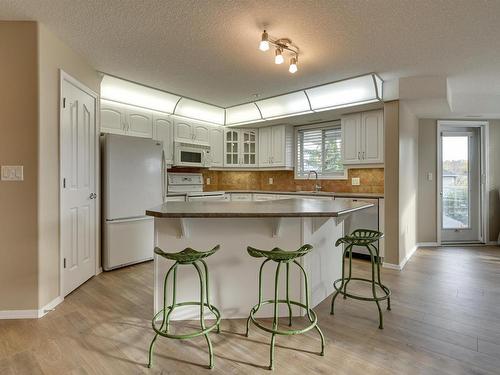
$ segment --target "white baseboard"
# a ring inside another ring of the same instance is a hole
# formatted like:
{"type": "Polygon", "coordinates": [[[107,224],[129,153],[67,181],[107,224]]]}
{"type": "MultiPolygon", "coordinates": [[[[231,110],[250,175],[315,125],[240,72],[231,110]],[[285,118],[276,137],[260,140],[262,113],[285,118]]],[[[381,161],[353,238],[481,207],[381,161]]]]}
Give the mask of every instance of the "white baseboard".
{"type": "Polygon", "coordinates": [[[396,264],[389,263],[385,262],[383,262],[382,267],[387,269],[391,269],[401,271],[401,269],[400,265],[396,264]]]}
{"type": "Polygon", "coordinates": [[[417,247],[419,248],[424,247],[437,247],[439,246],[437,242],[420,242],[422,243],[417,243],[417,247]]]}
{"type": "Polygon", "coordinates": [[[65,299],[59,296],[40,309],[36,310],[6,310],[0,311],[0,319],[35,319],[40,318],[44,316],[55,308],[59,304],[65,299]]]}
{"type": "Polygon", "coordinates": [[[420,246],[420,244],[416,244],[399,264],[395,264],[389,263],[384,262],[382,265],[383,268],[392,269],[402,271],[405,266],[420,246]]]}

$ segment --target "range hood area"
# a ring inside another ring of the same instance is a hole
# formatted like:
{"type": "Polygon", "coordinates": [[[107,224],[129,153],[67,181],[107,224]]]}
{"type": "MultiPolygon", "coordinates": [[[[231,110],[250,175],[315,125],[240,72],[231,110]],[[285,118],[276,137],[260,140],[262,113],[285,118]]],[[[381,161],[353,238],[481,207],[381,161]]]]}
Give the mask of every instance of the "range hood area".
{"type": "Polygon", "coordinates": [[[383,101],[383,81],[375,72],[359,76],[308,88],[260,100],[224,108],[142,85],[109,75],[104,75],[101,86],[101,98],[124,104],[129,104],[169,114],[178,117],[201,121],[222,126],[232,126],[248,124],[311,113],[383,101]]]}

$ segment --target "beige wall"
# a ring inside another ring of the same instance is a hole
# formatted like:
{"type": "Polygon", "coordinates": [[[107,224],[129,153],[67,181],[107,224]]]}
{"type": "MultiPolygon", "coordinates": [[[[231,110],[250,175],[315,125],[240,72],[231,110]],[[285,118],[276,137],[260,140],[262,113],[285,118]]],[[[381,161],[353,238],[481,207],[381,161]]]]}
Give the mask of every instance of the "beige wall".
{"type": "MultiPolygon", "coordinates": [[[[437,124],[437,119],[421,119],[419,122],[419,134],[420,138],[419,155],[419,179],[418,183],[419,189],[418,226],[418,242],[437,242],[437,221],[436,217],[437,197],[437,146],[436,142],[437,124]],[[428,171],[433,173],[433,180],[428,182],[427,175],[428,171]]],[[[489,151],[490,167],[488,173],[490,181],[488,189],[488,194],[490,199],[489,206],[489,241],[496,241],[500,231],[500,200],[499,196],[500,186],[500,120],[489,120],[489,151]]]]}
{"type": "Polygon", "coordinates": [[[0,145],[0,165],[24,165],[24,182],[0,182],[0,233],[1,237],[0,258],[0,310],[34,310],[42,307],[59,296],[59,76],[59,68],[99,93],[100,79],[98,73],[83,59],[71,50],[43,26],[33,22],[0,22],[0,83],[0,113],[2,113],[0,145]]]}
{"type": "Polygon", "coordinates": [[[80,56],[70,49],[45,27],[39,24],[38,32],[39,54],[40,100],[39,168],[40,172],[39,183],[39,299],[39,305],[43,306],[59,295],[59,96],[60,86],[59,69],[63,70],[81,82],[95,92],[99,92],[100,80],[98,73],[80,56]]]}
{"type": "Polygon", "coordinates": [[[500,226],[500,145],[500,120],[489,120],[489,159],[490,163],[489,170],[489,176],[490,180],[489,187],[489,233],[490,241],[495,241],[499,240],[500,226]]]}
{"type": "Polygon", "coordinates": [[[384,132],[385,136],[384,149],[385,168],[384,173],[385,219],[385,257],[384,261],[391,264],[399,264],[399,241],[398,237],[399,231],[399,101],[384,102],[384,132]]]}
{"type": "Polygon", "coordinates": [[[437,209],[436,178],[437,180],[437,158],[436,121],[428,119],[419,119],[419,169],[418,192],[418,200],[419,204],[418,213],[417,238],[419,243],[432,243],[437,241],[436,233],[437,209]],[[428,173],[432,173],[432,180],[428,181],[428,173]]]}
{"type": "Polygon", "coordinates": [[[408,104],[403,99],[399,103],[399,246],[398,263],[402,263],[409,254],[414,250],[417,243],[417,201],[418,179],[418,150],[419,144],[418,121],[417,117],[412,112],[408,104]]]}
{"type": "Polygon", "coordinates": [[[36,309],[38,305],[37,286],[37,189],[38,167],[38,75],[36,58],[37,54],[37,31],[35,22],[0,22],[0,111],[1,115],[0,128],[0,165],[24,165],[24,181],[20,182],[0,181],[0,298],[0,310],[29,310],[36,309]]]}

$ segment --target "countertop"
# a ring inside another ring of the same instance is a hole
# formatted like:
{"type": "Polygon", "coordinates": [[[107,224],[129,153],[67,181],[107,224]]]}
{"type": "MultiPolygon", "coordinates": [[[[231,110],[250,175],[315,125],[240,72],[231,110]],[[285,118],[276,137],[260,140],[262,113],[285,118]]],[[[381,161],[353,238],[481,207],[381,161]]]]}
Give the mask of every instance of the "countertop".
{"type": "Polygon", "coordinates": [[[299,199],[283,199],[270,201],[252,202],[207,201],[185,202],[167,202],[161,205],[146,211],[146,215],[163,218],[251,218],[274,217],[335,217],[367,208],[372,207],[373,204],[362,202],[347,202],[331,200],[299,199]]]}
{"type": "MultiPolygon", "coordinates": [[[[314,196],[324,196],[354,198],[366,198],[375,199],[384,198],[384,193],[353,193],[331,192],[317,192],[319,193],[298,191],[294,192],[286,191],[278,191],[256,190],[228,190],[224,193],[235,193],[258,194],[268,194],[287,195],[314,196]]],[[[171,197],[175,196],[184,196],[188,193],[169,193],[166,195],[171,197]]]]}

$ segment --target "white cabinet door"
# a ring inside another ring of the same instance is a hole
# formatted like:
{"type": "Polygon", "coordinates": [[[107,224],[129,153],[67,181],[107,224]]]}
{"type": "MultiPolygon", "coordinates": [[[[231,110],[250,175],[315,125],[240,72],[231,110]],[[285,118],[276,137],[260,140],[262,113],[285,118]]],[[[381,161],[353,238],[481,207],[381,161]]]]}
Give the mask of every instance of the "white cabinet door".
{"type": "Polygon", "coordinates": [[[257,157],[257,130],[253,129],[241,129],[240,132],[240,139],[241,143],[240,148],[240,155],[241,163],[243,167],[256,167],[258,162],[257,157]]]}
{"type": "Polygon", "coordinates": [[[272,134],[271,127],[259,128],[259,140],[258,144],[259,154],[258,152],[259,166],[262,167],[271,167],[272,138],[272,134]]]}
{"type": "Polygon", "coordinates": [[[361,113],[356,113],[342,116],[341,120],[342,134],[342,146],[343,164],[361,164],[361,152],[360,148],[361,138],[361,113]]]}
{"type": "Polygon", "coordinates": [[[225,130],[224,137],[224,166],[229,167],[236,167],[240,165],[240,150],[239,152],[240,142],[239,131],[236,129],[229,130],[225,130]]]}
{"type": "Polygon", "coordinates": [[[383,120],[383,111],[381,110],[363,112],[361,115],[361,159],[363,163],[383,163],[384,160],[383,155],[383,151],[384,137],[383,133],[384,129],[383,120]]]}
{"type": "Polygon", "coordinates": [[[194,143],[206,145],[209,145],[209,126],[197,124],[192,124],[192,129],[193,139],[194,143]]]}
{"type": "Polygon", "coordinates": [[[211,127],[209,130],[209,138],[211,159],[210,167],[223,167],[224,163],[224,157],[223,153],[224,147],[224,131],[223,127],[211,127]]]}
{"type": "Polygon", "coordinates": [[[165,115],[156,115],[156,113],[153,117],[153,139],[163,142],[163,146],[165,161],[166,164],[173,164],[173,121],[169,116],[165,115]]]}
{"type": "Polygon", "coordinates": [[[152,138],[152,126],[153,122],[152,117],[152,112],[144,110],[136,109],[127,109],[126,124],[127,122],[127,135],[148,138],[152,138]]]}
{"type": "Polygon", "coordinates": [[[101,117],[101,132],[105,133],[120,134],[125,134],[125,108],[103,101],[101,101],[101,107],[100,111],[101,117]]]}
{"type": "Polygon", "coordinates": [[[281,125],[277,126],[271,126],[271,146],[272,150],[271,155],[271,166],[285,166],[286,160],[286,144],[285,133],[286,129],[285,125],[281,125]]]}
{"type": "Polygon", "coordinates": [[[184,120],[176,120],[174,123],[174,137],[176,142],[187,142],[192,143],[193,139],[193,131],[191,123],[188,122],[184,120]]]}

